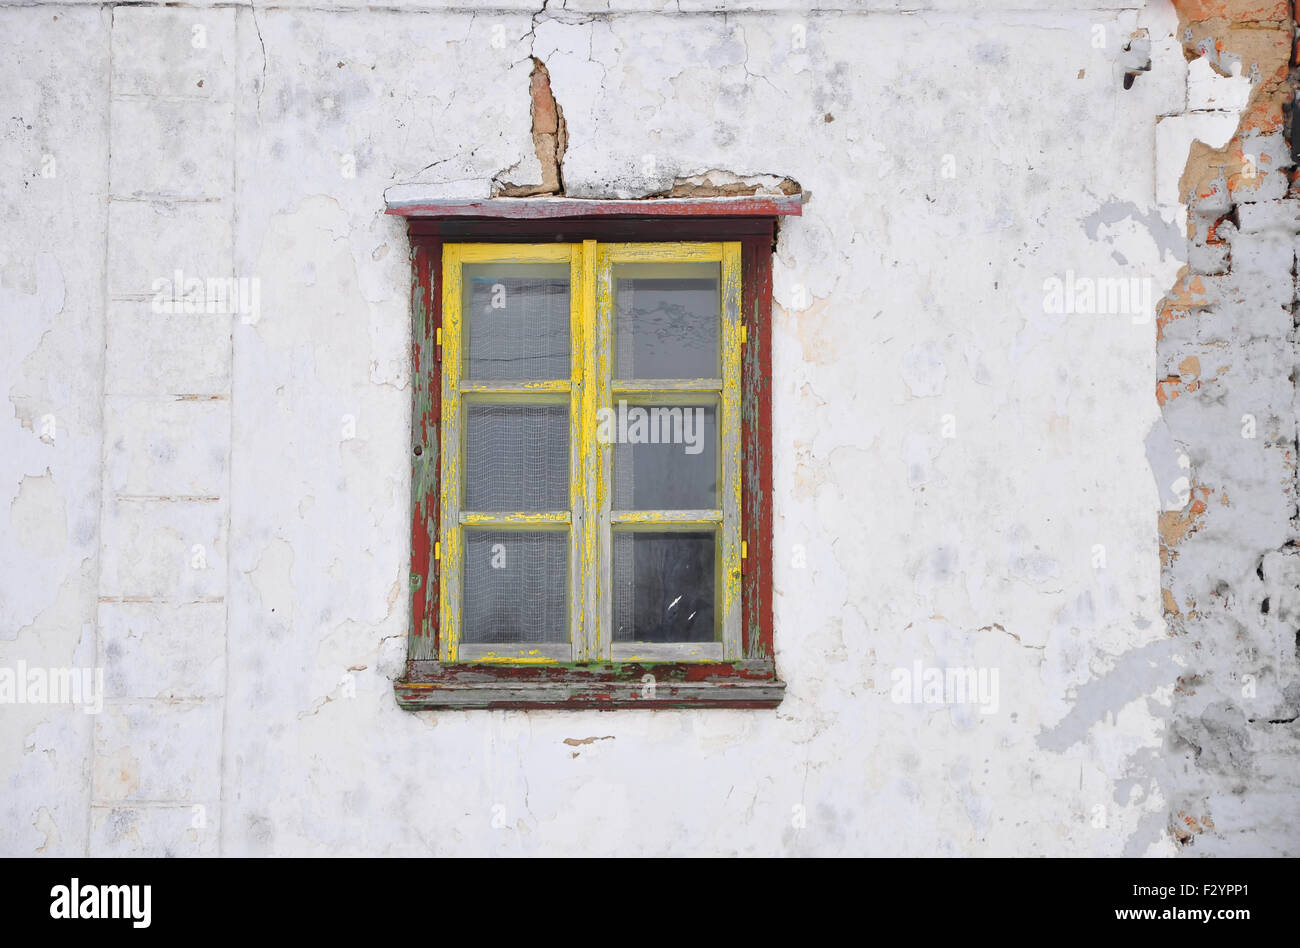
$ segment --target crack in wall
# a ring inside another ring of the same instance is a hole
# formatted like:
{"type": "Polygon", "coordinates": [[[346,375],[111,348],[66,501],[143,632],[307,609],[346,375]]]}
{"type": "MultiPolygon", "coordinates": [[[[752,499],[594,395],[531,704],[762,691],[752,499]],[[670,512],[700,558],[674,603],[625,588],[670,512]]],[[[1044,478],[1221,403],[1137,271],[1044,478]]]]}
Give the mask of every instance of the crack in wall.
{"type": "Polygon", "coordinates": [[[514,168],[499,173],[493,181],[493,195],[500,197],[527,197],[564,194],[563,161],[568,142],[567,129],[563,113],[552,91],[549,70],[538,57],[530,57],[534,65],[530,76],[531,130],[536,156],[540,166],[542,181],[538,184],[518,184],[503,179],[503,175],[511,174],[514,168]]]}
{"type": "MultiPolygon", "coordinates": [[[[563,164],[568,145],[568,132],[563,110],[553,94],[549,70],[539,58],[530,55],[533,65],[530,75],[530,127],[536,157],[541,169],[541,182],[534,184],[519,184],[507,178],[518,169],[519,163],[497,174],[492,181],[493,197],[520,197],[561,196],[565,194],[563,164]]],[[[769,195],[794,195],[803,193],[800,184],[790,177],[770,173],[744,174],[716,168],[696,174],[676,177],[670,187],[648,198],[691,198],[769,195]]],[[[425,171],[449,159],[443,159],[425,167],[425,171]]]]}

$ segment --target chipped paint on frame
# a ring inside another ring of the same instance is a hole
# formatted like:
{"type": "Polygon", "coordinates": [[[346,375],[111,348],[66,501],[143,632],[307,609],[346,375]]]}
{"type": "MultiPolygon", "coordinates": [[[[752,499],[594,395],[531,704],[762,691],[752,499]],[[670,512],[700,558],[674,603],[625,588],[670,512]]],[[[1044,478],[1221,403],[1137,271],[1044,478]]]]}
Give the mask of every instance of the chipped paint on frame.
{"type": "MultiPolygon", "coordinates": [[[[553,403],[547,396],[569,394],[570,418],[581,396],[581,369],[572,365],[570,379],[502,383],[462,378],[464,335],[462,267],[469,264],[569,263],[571,330],[581,339],[582,307],[573,290],[575,276],[579,274],[576,245],[449,244],[444,246],[442,456],[444,461],[442,487],[443,557],[440,573],[442,608],[439,656],[442,662],[455,663],[461,659],[461,593],[465,531],[469,527],[531,527],[538,529],[571,527],[572,511],[465,512],[459,509],[464,477],[462,396],[469,395],[477,403],[553,403]]],[[[534,661],[555,662],[553,657],[539,659],[522,652],[513,658],[494,653],[489,659],[477,654],[474,660],[527,663],[534,661]]]]}
{"type": "MultiPolygon", "coordinates": [[[[756,240],[619,245],[588,240],[580,244],[513,245],[508,243],[442,244],[436,238],[416,240],[417,245],[444,251],[454,246],[459,250],[453,288],[449,273],[440,276],[444,342],[434,373],[442,375],[439,395],[460,407],[465,397],[496,402],[568,397],[574,419],[571,459],[581,458],[571,479],[571,511],[456,512],[457,529],[446,531],[442,563],[433,565],[439,622],[429,622],[439,647],[433,653],[411,650],[407,681],[396,683],[404,707],[773,707],[784,692],[769,658],[745,662],[744,680],[771,684],[740,697],[730,683],[745,654],[770,655],[770,622],[752,638],[748,617],[742,624],[741,609],[749,610],[740,586],[752,577],[739,571],[741,507],[755,502],[741,487],[741,393],[751,398],[748,381],[742,309],[759,303],[742,277],[765,248],[756,240]],[[609,582],[609,547],[614,522],[626,530],[671,530],[726,523],[726,507],[735,499],[735,564],[731,566],[720,529],[717,586],[723,611],[729,598],[736,605],[730,642],[723,641],[728,625],[720,616],[719,642],[668,644],[669,651],[640,643],[612,643],[608,637],[612,597],[600,595],[600,584],[609,582]],[[499,525],[571,530],[572,662],[559,655],[529,653],[526,648],[466,646],[459,642],[460,591],[450,577],[459,575],[465,526],[499,525]],[[618,394],[670,405],[712,391],[722,401],[724,390],[735,393],[735,451],[723,444],[719,460],[722,509],[709,511],[611,511],[608,490],[612,446],[599,444],[596,411],[618,394]],[[460,266],[467,262],[552,263],[558,260],[571,262],[571,327],[575,357],[569,379],[503,383],[481,382],[459,378],[463,351],[460,266]],[[603,296],[605,313],[612,313],[612,267],[616,259],[638,262],[719,262],[722,272],[721,378],[624,380],[611,378],[613,320],[595,318],[603,296]],[[583,668],[610,684],[605,698],[581,685],[566,698],[516,690],[517,701],[454,700],[446,689],[403,691],[434,653],[441,659],[439,680],[460,669],[474,679],[548,668],[568,677],[583,668]],[[717,669],[698,694],[680,694],[670,702],[611,698],[620,676],[636,668],[654,668],[656,677],[690,667],[717,669]],[[447,399],[448,375],[455,374],[453,397],[447,399]]],[[[447,416],[438,440],[448,439],[445,485],[462,476],[460,424],[447,416]]],[[[458,500],[458,491],[444,491],[438,519],[458,500]]]]}
{"type": "MultiPolygon", "coordinates": [[[[570,632],[574,662],[611,659],[612,652],[612,524],[682,529],[694,526],[716,530],[718,554],[715,580],[722,661],[740,658],[740,352],[741,246],[739,242],[598,243],[590,239],[581,245],[448,244],[444,249],[442,457],[444,461],[442,589],[441,660],[458,662],[461,621],[460,598],[465,528],[476,526],[570,526],[570,632]],[[608,487],[612,471],[612,448],[599,439],[599,410],[611,408],[613,391],[665,403],[681,402],[693,393],[716,392],[721,402],[720,511],[611,511],[608,487]],[[569,262],[570,266],[571,348],[582,357],[571,359],[571,378],[508,384],[462,379],[464,337],[462,266],[469,264],[569,262]],[[616,390],[610,369],[615,311],[612,266],[624,262],[653,263],[717,262],[720,266],[720,337],[721,379],[619,380],[616,390]],[[489,513],[460,511],[463,476],[463,438],[462,395],[513,400],[526,395],[570,394],[570,511],[489,513]]],[[[677,658],[700,655],[682,648],[677,658]]]]}
{"type": "Polygon", "coordinates": [[[454,663],[458,660],[460,621],[460,583],[462,530],[459,525],[461,469],[460,394],[461,356],[462,252],[465,248],[459,245],[446,245],[443,249],[443,333],[441,438],[442,548],[441,568],[439,572],[441,600],[439,654],[440,661],[454,663]]]}

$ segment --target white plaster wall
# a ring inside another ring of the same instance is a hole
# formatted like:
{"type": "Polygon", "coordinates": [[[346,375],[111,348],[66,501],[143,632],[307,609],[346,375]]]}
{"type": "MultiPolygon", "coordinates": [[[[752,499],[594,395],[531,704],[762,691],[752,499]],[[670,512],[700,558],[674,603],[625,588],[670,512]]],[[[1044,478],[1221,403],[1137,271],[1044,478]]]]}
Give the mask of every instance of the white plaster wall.
{"type": "Polygon", "coordinates": [[[1043,280],[1075,274],[1151,278],[1157,300],[1185,257],[1178,206],[1156,200],[1156,119],[1185,109],[1186,70],[1167,5],[899,0],[813,13],[787,3],[683,4],[680,15],[635,3],[568,2],[568,12],[503,2],[470,14],[412,1],[372,11],[305,6],[0,6],[2,386],[0,430],[0,663],[104,666],[109,698],[98,716],[59,706],[0,706],[0,853],[299,854],[637,853],[1075,855],[1171,853],[1152,762],[1160,754],[1172,680],[1148,673],[1163,639],[1154,483],[1143,445],[1156,416],[1153,322],[1043,312],[1043,280]],[[790,175],[810,194],[803,217],[782,223],[776,266],[774,445],[776,653],[788,697],[775,712],[407,712],[394,703],[409,618],[409,267],[403,223],[382,213],[384,188],[413,180],[440,183],[448,195],[486,194],[493,175],[518,164],[513,181],[536,171],[529,131],[529,54],[545,61],[568,125],[566,192],[591,198],[649,194],[707,169],[790,175]],[[258,277],[261,318],[155,315],[149,287],[179,267],[188,275],[258,277]],[[998,709],[891,701],[891,671],[914,664],[998,669],[998,709]],[[1153,68],[1124,91],[1121,46],[1139,25],[1151,30],[1153,68]],[[42,440],[39,418],[57,416],[58,437],[42,440]],[[57,176],[41,177],[42,155],[57,156],[57,176]]]}

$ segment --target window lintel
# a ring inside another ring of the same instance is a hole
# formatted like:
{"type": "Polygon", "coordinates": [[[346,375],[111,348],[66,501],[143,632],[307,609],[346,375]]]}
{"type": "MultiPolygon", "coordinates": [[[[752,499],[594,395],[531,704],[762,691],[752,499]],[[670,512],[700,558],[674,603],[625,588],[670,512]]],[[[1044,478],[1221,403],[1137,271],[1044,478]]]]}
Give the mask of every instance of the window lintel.
{"type": "Polygon", "coordinates": [[[557,197],[527,198],[448,199],[423,190],[414,184],[390,188],[386,195],[387,214],[420,219],[460,218],[465,219],[549,220],[591,218],[647,217],[666,218],[760,217],[799,216],[802,212],[802,195],[750,195],[692,198],[660,198],[620,200],[557,197]]]}

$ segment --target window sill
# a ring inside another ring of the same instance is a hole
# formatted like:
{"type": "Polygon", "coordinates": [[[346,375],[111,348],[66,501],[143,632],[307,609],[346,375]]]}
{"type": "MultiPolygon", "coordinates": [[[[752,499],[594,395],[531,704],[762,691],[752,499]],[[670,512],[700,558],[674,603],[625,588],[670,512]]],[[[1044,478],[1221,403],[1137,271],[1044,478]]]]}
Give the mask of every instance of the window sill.
{"type": "Polygon", "coordinates": [[[398,705],[407,710],[536,709],[579,710],[718,708],[727,709],[761,709],[778,707],[784,694],[785,683],[776,679],[774,663],[768,658],[730,663],[625,663],[606,665],[550,665],[528,666],[484,665],[445,665],[431,661],[408,661],[407,676],[393,683],[398,705]]]}

